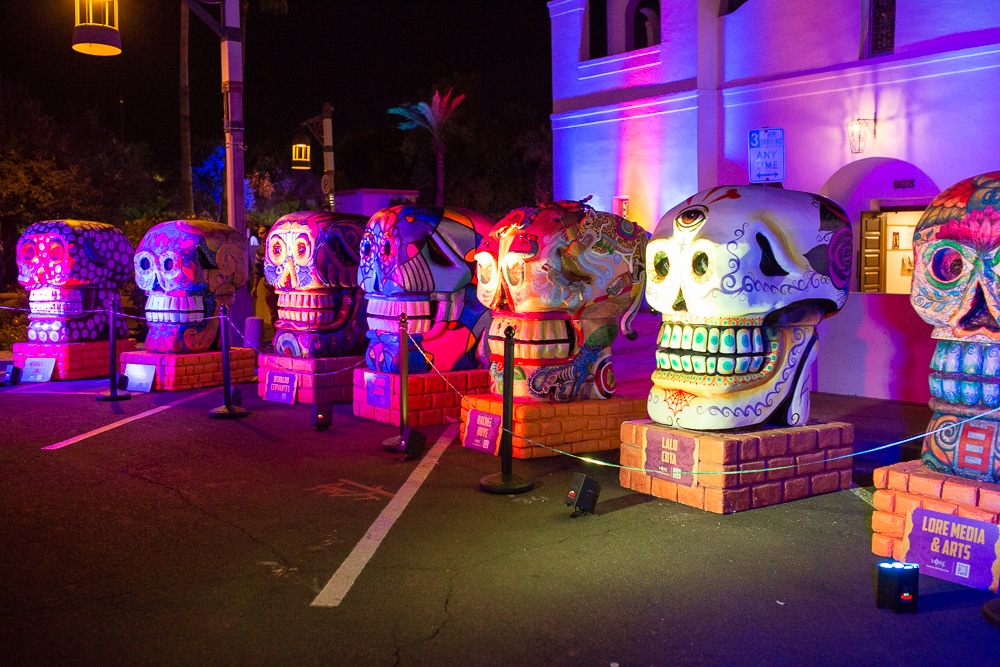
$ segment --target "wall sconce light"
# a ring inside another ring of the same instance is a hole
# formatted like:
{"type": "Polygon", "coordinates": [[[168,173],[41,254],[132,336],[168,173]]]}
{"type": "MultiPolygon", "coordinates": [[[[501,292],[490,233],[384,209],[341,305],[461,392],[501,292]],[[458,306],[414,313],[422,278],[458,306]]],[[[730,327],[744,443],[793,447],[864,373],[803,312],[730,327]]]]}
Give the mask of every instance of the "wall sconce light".
{"type": "Polygon", "coordinates": [[[88,55],[109,56],[121,54],[121,39],[118,27],[118,0],[75,0],[76,10],[76,23],[73,33],[72,49],[88,55]]]}
{"type": "Polygon", "coordinates": [[[292,159],[291,168],[294,170],[307,170],[311,168],[311,154],[310,137],[304,132],[298,131],[293,138],[292,151],[292,159]]]}
{"type": "Polygon", "coordinates": [[[872,137],[876,138],[877,119],[864,119],[858,118],[848,124],[848,136],[852,153],[857,154],[864,153],[867,132],[871,132],[872,137]]]}

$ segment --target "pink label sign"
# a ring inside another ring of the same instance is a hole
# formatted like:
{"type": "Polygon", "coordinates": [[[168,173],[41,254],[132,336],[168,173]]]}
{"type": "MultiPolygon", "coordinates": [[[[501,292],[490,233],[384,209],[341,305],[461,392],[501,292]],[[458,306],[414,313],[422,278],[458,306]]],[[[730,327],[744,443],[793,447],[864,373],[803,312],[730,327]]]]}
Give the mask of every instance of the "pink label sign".
{"type": "Polygon", "coordinates": [[[916,507],[907,518],[903,560],[919,564],[922,573],[975,588],[995,590],[994,565],[998,559],[997,543],[1000,538],[1000,526],[994,524],[936,512],[916,507]]]}
{"type": "Polygon", "coordinates": [[[473,449],[494,455],[498,454],[502,420],[500,415],[472,409],[469,413],[463,447],[473,449]]]}
{"type": "Polygon", "coordinates": [[[390,377],[384,374],[368,372],[364,372],[367,404],[372,407],[391,408],[391,394],[390,377]]]}
{"type": "Polygon", "coordinates": [[[645,447],[646,461],[645,468],[648,475],[686,486],[696,486],[695,470],[697,458],[696,453],[697,441],[694,437],[650,427],[646,429],[646,443],[645,447]]]}

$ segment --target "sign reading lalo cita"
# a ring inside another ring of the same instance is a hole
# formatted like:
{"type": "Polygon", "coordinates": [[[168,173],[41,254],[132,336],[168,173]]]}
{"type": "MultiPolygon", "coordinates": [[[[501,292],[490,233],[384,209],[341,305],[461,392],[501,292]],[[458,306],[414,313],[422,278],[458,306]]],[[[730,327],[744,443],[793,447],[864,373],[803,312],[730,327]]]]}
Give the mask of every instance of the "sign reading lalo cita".
{"type": "Polygon", "coordinates": [[[748,137],[748,162],[749,182],[754,183],[781,182],[785,179],[785,156],[784,133],[783,128],[763,128],[750,131],[748,137]]]}
{"type": "Polygon", "coordinates": [[[997,550],[1000,539],[1000,525],[918,508],[915,508],[908,516],[904,535],[902,560],[919,564],[922,573],[975,588],[997,592],[1000,555],[997,550]]]}

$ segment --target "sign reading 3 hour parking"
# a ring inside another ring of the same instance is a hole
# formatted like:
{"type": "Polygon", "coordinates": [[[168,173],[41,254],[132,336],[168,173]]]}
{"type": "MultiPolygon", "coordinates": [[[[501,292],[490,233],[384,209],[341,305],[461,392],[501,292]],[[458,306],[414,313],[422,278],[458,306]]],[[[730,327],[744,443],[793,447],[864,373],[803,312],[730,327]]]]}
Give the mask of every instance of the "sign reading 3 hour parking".
{"type": "Polygon", "coordinates": [[[783,128],[764,128],[750,131],[748,137],[748,160],[749,182],[754,183],[779,182],[785,180],[785,161],[784,132],[783,128]]]}

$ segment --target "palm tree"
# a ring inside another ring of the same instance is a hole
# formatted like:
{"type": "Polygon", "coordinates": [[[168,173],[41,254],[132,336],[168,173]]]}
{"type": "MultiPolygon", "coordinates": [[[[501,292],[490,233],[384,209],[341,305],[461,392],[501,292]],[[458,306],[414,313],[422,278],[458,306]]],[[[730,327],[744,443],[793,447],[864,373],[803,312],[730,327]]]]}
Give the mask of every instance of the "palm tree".
{"type": "Polygon", "coordinates": [[[431,147],[436,157],[437,171],[437,188],[435,202],[435,206],[443,206],[444,198],[444,165],[445,143],[442,135],[443,129],[458,106],[466,98],[463,93],[451,99],[453,89],[449,88],[443,96],[436,90],[430,103],[422,102],[413,105],[407,104],[389,109],[388,113],[401,116],[405,119],[397,127],[402,130],[409,130],[423,128],[430,132],[432,141],[431,147]]]}

